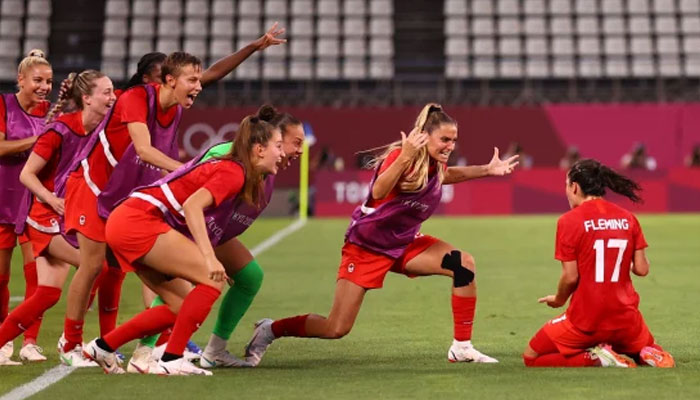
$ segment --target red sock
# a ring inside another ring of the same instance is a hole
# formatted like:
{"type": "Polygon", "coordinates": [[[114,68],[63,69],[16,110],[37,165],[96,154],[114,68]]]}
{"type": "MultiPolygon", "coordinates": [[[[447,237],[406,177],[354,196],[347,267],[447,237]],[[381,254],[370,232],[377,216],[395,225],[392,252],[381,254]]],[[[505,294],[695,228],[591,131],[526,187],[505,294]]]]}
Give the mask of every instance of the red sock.
{"type": "Polygon", "coordinates": [[[79,345],[82,345],[82,338],[84,321],[78,321],[65,318],[64,323],[64,338],[66,339],[66,343],[63,347],[63,351],[67,352],[79,345]]]}
{"type": "Polygon", "coordinates": [[[43,313],[54,305],[59,301],[61,293],[61,289],[47,286],[39,286],[35,291],[34,295],[23,302],[12,311],[0,327],[0,343],[5,343],[17,337],[43,315],[43,313]]]}
{"type": "Polygon", "coordinates": [[[99,313],[100,335],[103,337],[110,332],[115,329],[116,325],[122,285],[125,275],[121,269],[109,267],[103,273],[104,277],[98,289],[98,303],[99,313]]]}
{"type": "MultiPolygon", "coordinates": [[[[31,297],[37,289],[38,281],[36,262],[33,261],[24,265],[25,287],[25,301],[31,297]]],[[[42,320],[43,313],[42,316],[38,317],[24,333],[24,345],[29,344],[36,344],[37,339],[42,320]]]]}
{"type": "Polygon", "coordinates": [[[593,360],[588,352],[585,351],[569,357],[566,357],[559,353],[553,353],[541,355],[535,358],[523,357],[525,365],[529,367],[589,367],[600,366],[599,360],[593,360]]]}
{"type": "Polygon", "coordinates": [[[461,297],[453,294],[452,297],[452,307],[454,326],[454,339],[460,341],[466,341],[471,339],[472,333],[473,323],[475,312],[476,297],[461,297]]]}
{"type": "Polygon", "coordinates": [[[163,331],[158,339],[157,343],[156,341],[156,346],[160,346],[168,342],[170,337],[172,333],[172,327],[169,327],[169,328],[163,331]]]}
{"type": "Polygon", "coordinates": [[[90,296],[87,308],[90,309],[94,303],[94,300],[98,291],[104,280],[107,274],[109,267],[106,261],[103,264],[102,270],[95,280],[91,289],[90,296]]]}
{"type": "Polygon", "coordinates": [[[113,349],[117,349],[124,344],[132,340],[153,335],[163,331],[176,322],[177,315],[170,311],[167,305],[160,305],[143,311],[128,321],[101,338],[113,349]]]}
{"type": "Polygon", "coordinates": [[[285,336],[306,337],[305,323],[309,316],[309,314],[307,314],[274,321],[271,327],[273,333],[277,338],[285,336]]]}
{"type": "Polygon", "coordinates": [[[190,292],[184,300],[179,313],[165,351],[167,353],[179,356],[183,354],[185,348],[188,341],[208,315],[214,303],[218,298],[221,293],[218,289],[207,285],[199,284],[190,292]]]}
{"type": "Polygon", "coordinates": [[[4,321],[8,314],[9,306],[9,299],[10,295],[8,286],[9,282],[10,276],[9,274],[0,274],[0,323],[4,321]]]}

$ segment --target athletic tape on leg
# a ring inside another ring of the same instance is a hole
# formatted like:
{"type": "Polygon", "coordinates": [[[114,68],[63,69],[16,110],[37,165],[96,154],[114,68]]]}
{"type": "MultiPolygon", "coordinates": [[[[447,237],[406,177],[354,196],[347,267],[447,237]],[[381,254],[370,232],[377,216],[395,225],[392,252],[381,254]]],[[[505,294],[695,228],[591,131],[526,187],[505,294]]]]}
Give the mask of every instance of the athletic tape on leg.
{"type": "Polygon", "coordinates": [[[455,288],[463,287],[468,285],[473,281],[475,276],[474,272],[463,266],[461,262],[461,252],[458,250],[454,250],[450,253],[446,254],[443,258],[441,266],[443,268],[453,272],[453,284],[455,288]]]}

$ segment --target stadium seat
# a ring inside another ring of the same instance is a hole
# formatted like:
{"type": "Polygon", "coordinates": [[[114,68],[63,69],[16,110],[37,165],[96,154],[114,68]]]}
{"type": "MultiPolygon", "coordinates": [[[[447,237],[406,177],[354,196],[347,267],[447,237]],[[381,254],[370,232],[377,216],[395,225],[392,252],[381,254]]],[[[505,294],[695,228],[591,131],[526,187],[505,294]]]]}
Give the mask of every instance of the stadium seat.
{"type": "Polygon", "coordinates": [[[175,38],[159,37],[156,42],[156,49],[154,50],[167,54],[169,54],[176,51],[180,51],[182,48],[180,44],[180,40],[175,38]]]}
{"type": "Polygon", "coordinates": [[[554,57],[552,62],[551,69],[551,73],[553,77],[560,78],[571,78],[576,76],[576,71],[574,59],[570,57],[564,56],[560,56],[558,57],[554,57]]]}
{"type": "Polygon", "coordinates": [[[260,17],[261,13],[261,2],[257,0],[238,0],[238,16],[243,17],[255,18],[260,17]]]}
{"type": "Polygon", "coordinates": [[[134,38],[138,38],[149,39],[153,38],[154,34],[154,23],[152,18],[142,18],[136,17],[131,19],[130,36],[134,38]]]}
{"type": "Polygon", "coordinates": [[[316,43],[316,55],[320,57],[338,57],[340,54],[340,41],[336,38],[319,38],[316,43]]]}
{"type": "Polygon", "coordinates": [[[523,11],[525,15],[529,16],[531,15],[536,16],[540,16],[546,14],[545,0],[530,0],[523,2],[523,11]]]}
{"type": "Polygon", "coordinates": [[[576,33],[583,36],[590,35],[598,35],[599,30],[598,25],[598,21],[597,17],[590,17],[587,16],[583,17],[578,17],[576,23],[576,33]]]}
{"type": "Polygon", "coordinates": [[[548,42],[546,37],[525,37],[525,51],[526,55],[531,56],[545,56],[549,54],[548,42]]]}
{"type": "Polygon", "coordinates": [[[522,53],[521,46],[521,42],[519,37],[502,37],[499,41],[498,48],[499,54],[505,56],[518,56],[522,53]]]}
{"type": "Polygon", "coordinates": [[[369,42],[369,53],[372,57],[387,58],[393,56],[394,54],[393,40],[389,38],[379,37],[372,37],[369,42]]]}
{"type": "Polygon", "coordinates": [[[237,35],[240,37],[259,37],[263,32],[260,23],[259,19],[255,19],[239,18],[237,22],[237,35]]]}
{"type": "Polygon", "coordinates": [[[291,0],[291,12],[292,16],[312,16],[314,11],[313,4],[311,0],[291,0]]]}
{"type": "Polygon", "coordinates": [[[547,78],[550,74],[549,67],[549,63],[546,57],[529,57],[526,59],[525,70],[525,76],[531,78],[547,78]]]}
{"type": "Polygon", "coordinates": [[[686,76],[693,77],[700,77],[700,55],[693,55],[689,56],[686,56],[684,64],[684,72],[686,76]]]}
{"type": "Polygon", "coordinates": [[[3,0],[1,3],[0,14],[4,17],[24,17],[24,0],[3,0]]]}
{"type": "Polygon", "coordinates": [[[493,78],[496,76],[496,62],[494,58],[488,57],[475,57],[473,61],[472,68],[472,75],[476,78],[480,78],[484,79],[493,78]]]}
{"type": "Polygon", "coordinates": [[[352,80],[367,79],[367,67],[364,58],[357,58],[353,57],[344,59],[342,66],[342,74],[343,78],[352,80]]]}
{"type": "MultiPolygon", "coordinates": [[[[291,19],[291,24],[289,33],[293,40],[297,38],[313,36],[314,32],[313,27],[313,19],[306,17],[296,17],[291,19]]],[[[327,21],[322,19],[323,20],[319,20],[319,25],[322,25],[322,22],[327,21]]],[[[322,35],[327,36],[331,33],[327,32],[322,35]]],[[[336,22],[336,36],[337,34],[337,19],[336,22]]],[[[320,26],[319,27],[319,35],[321,35],[320,26]]]]}
{"type": "Polygon", "coordinates": [[[311,39],[305,38],[298,38],[290,41],[290,52],[293,57],[312,57],[312,43],[311,39]]]}
{"type": "Polygon", "coordinates": [[[213,38],[222,38],[230,40],[234,35],[234,20],[229,16],[227,17],[216,17],[211,20],[210,33],[213,38]]]}
{"type": "Polygon", "coordinates": [[[128,30],[126,18],[118,18],[116,17],[107,19],[104,26],[104,33],[105,38],[126,38],[128,30]]]}
{"type": "Polygon", "coordinates": [[[677,55],[665,55],[659,58],[658,68],[658,72],[660,76],[665,77],[677,77],[682,75],[682,70],[680,61],[677,55]]]}
{"type": "Polygon", "coordinates": [[[25,22],[25,36],[35,38],[44,38],[48,37],[50,33],[49,22],[47,19],[41,18],[42,19],[34,18],[28,18],[25,22]]]}
{"type": "Polygon", "coordinates": [[[651,38],[652,37],[644,35],[646,36],[632,36],[630,40],[630,53],[634,55],[646,55],[648,56],[653,54],[653,48],[651,38]]]}
{"type": "Polygon", "coordinates": [[[344,57],[362,57],[366,56],[367,52],[366,43],[364,39],[350,38],[346,38],[343,42],[342,50],[344,57]]]}
{"type": "Polygon", "coordinates": [[[0,21],[0,38],[19,38],[22,34],[22,20],[18,18],[10,17],[3,17],[0,21]]]}
{"type": "Polygon", "coordinates": [[[47,38],[36,38],[26,37],[23,42],[23,47],[22,54],[27,54],[33,49],[41,49],[45,51],[48,50],[48,42],[47,38]]]}
{"type": "Polygon", "coordinates": [[[628,5],[627,9],[628,13],[635,15],[648,15],[650,11],[648,1],[628,0],[628,5]]]}
{"type": "Polygon", "coordinates": [[[692,13],[700,13],[700,3],[696,0],[680,0],[680,13],[686,15],[692,13]]]}
{"type": "MultiPolygon", "coordinates": [[[[393,36],[393,32],[394,30],[393,25],[393,21],[391,18],[381,17],[371,17],[369,25],[369,31],[371,36],[393,36]]],[[[466,34],[466,25],[464,34],[466,34]]]]}
{"type": "Polygon", "coordinates": [[[655,15],[670,15],[676,13],[676,7],[675,0],[653,0],[653,10],[655,15]]]}
{"type": "Polygon", "coordinates": [[[374,16],[390,17],[393,13],[393,4],[392,0],[371,0],[369,3],[369,15],[374,16]]]}
{"type": "Polygon", "coordinates": [[[602,76],[602,67],[600,58],[597,56],[584,56],[579,59],[578,67],[578,76],[585,78],[598,78],[602,76]]]}
{"type": "Polygon", "coordinates": [[[503,36],[504,35],[521,35],[521,30],[520,19],[513,17],[505,17],[503,18],[499,18],[498,25],[498,34],[503,36]]]}
{"type": "Polygon", "coordinates": [[[192,17],[185,20],[184,31],[185,37],[190,38],[206,38],[208,31],[208,24],[206,19],[192,17]]]}
{"type": "Polygon", "coordinates": [[[573,24],[572,19],[568,16],[554,16],[550,21],[550,33],[554,36],[567,35],[571,35],[573,32],[573,24]]]}
{"type": "Polygon", "coordinates": [[[343,5],[343,13],[345,17],[354,16],[361,16],[361,17],[366,15],[366,9],[364,0],[344,0],[343,5]]]}
{"type": "Polygon", "coordinates": [[[623,56],[627,54],[627,45],[625,37],[613,36],[605,36],[604,39],[604,51],[606,55],[614,55],[623,56]]]}
{"type": "Polygon", "coordinates": [[[269,0],[265,1],[264,16],[279,19],[286,18],[288,14],[287,1],[285,0],[269,0]]]}
{"type": "Polygon", "coordinates": [[[652,77],[656,75],[656,70],[653,56],[640,56],[634,56],[631,61],[631,72],[633,77],[647,78],[652,77]]]}
{"type": "Polygon", "coordinates": [[[472,0],[471,5],[471,14],[477,16],[491,16],[494,14],[494,10],[493,1],[489,0],[472,0]]]}
{"type": "Polygon", "coordinates": [[[586,56],[598,56],[601,52],[600,43],[599,39],[596,35],[595,37],[579,37],[577,44],[578,48],[577,50],[579,54],[586,56]]]}
{"type": "Polygon", "coordinates": [[[444,14],[447,16],[467,16],[467,0],[446,0],[444,7],[444,14]]]}
{"type": "Polygon", "coordinates": [[[535,16],[527,16],[524,21],[524,31],[526,35],[545,35],[547,31],[547,26],[546,21],[543,17],[535,16]]]}
{"type": "Polygon", "coordinates": [[[490,37],[484,37],[482,38],[477,38],[473,39],[472,44],[472,50],[474,55],[478,57],[481,56],[491,56],[495,55],[495,46],[494,39],[490,37]]]}
{"type": "Polygon", "coordinates": [[[319,0],[317,4],[317,14],[322,17],[336,17],[340,15],[340,9],[339,0],[319,0]]]}
{"type": "Polygon", "coordinates": [[[154,0],[133,0],[132,7],[133,5],[132,12],[132,16],[137,17],[154,17],[156,14],[156,6],[154,0]]]}
{"type": "Polygon", "coordinates": [[[490,18],[484,17],[477,17],[472,20],[471,28],[473,36],[491,36],[495,34],[493,19],[489,17],[490,18]]]}
{"type": "Polygon", "coordinates": [[[622,15],[624,12],[624,7],[623,0],[602,0],[601,5],[601,10],[602,14],[606,16],[615,15],[622,15]]]}
{"type": "Polygon", "coordinates": [[[466,57],[448,57],[446,61],[445,70],[445,74],[447,78],[454,79],[461,79],[469,77],[469,64],[466,57]]]}
{"type": "Polygon", "coordinates": [[[700,54],[700,36],[683,36],[683,51],[686,55],[691,54],[700,54]]]}
{"type": "Polygon", "coordinates": [[[549,5],[549,13],[553,15],[560,15],[567,16],[572,14],[572,7],[571,0],[550,0],[549,5]]]}
{"type": "Polygon", "coordinates": [[[669,34],[676,34],[678,31],[678,24],[677,19],[673,16],[660,16],[654,19],[654,30],[656,34],[662,34],[660,35],[669,34]]]}
{"type": "Polygon", "coordinates": [[[598,11],[597,8],[597,2],[589,0],[575,0],[575,11],[578,16],[591,16],[596,15],[598,11]]]}
{"type": "Polygon", "coordinates": [[[612,78],[623,78],[629,75],[628,63],[626,57],[608,57],[605,61],[605,76],[612,78]]]}
{"type": "Polygon", "coordinates": [[[262,78],[269,80],[279,80],[286,79],[287,75],[287,68],[286,63],[284,59],[274,58],[266,58],[262,62],[262,78]]]}
{"type": "MultiPolygon", "coordinates": [[[[283,58],[287,56],[288,48],[288,46],[272,46],[268,48],[267,48],[264,53],[265,57],[270,58],[283,58]]],[[[254,39],[256,38],[250,38],[252,39],[250,40],[254,39]]]]}
{"type": "Polygon", "coordinates": [[[313,78],[313,64],[310,58],[291,58],[289,65],[289,78],[294,79],[302,79],[304,80],[313,78]]]}
{"type": "Polygon", "coordinates": [[[519,78],[523,77],[523,66],[522,61],[520,57],[505,57],[500,60],[499,65],[499,77],[508,79],[519,78]]]}
{"type": "Polygon", "coordinates": [[[498,0],[497,12],[500,17],[507,16],[517,16],[519,13],[519,4],[518,0],[498,0]]]}
{"type": "Polygon", "coordinates": [[[27,15],[31,17],[43,17],[47,18],[51,15],[52,11],[52,5],[50,0],[29,0],[27,4],[27,15]]]}
{"type": "Polygon", "coordinates": [[[315,78],[322,80],[334,80],[339,78],[340,74],[339,63],[337,59],[320,59],[316,62],[315,69],[315,78]]]}
{"type": "Polygon", "coordinates": [[[676,55],[680,53],[679,42],[678,37],[674,35],[668,36],[657,36],[655,39],[655,47],[656,53],[660,55],[660,59],[664,59],[663,55],[676,55]]]}
{"type": "Polygon", "coordinates": [[[180,0],[160,0],[158,7],[158,12],[159,18],[180,18],[182,14],[182,4],[180,0]]]}
{"type": "Polygon", "coordinates": [[[129,14],[129,0],[107,0],[105,11],[106,19],[108,20],[112,17],[127,17],[129,14]]]}
{"type": "Polygon", "coordinates": [[[632,16],[629,21],[629,31],[632,35],[637,34],[649,34],[651,31],[651,26],[649,17],[645,16],[632,16]]]}
{"type": "Polygon", "coordinates": [[[183,48],[182,50],[203,59],[206,56],[207,52],[206,40],[198,38],[192,38],[186,37],[183,42],[183,48]]]}
{"type": "Polygon", "coordinates": [[[132,38],[129,43],[129,57],[138,59],[143,55],[150,52],[154,51],[153,41],[150,39],[142,39],[132,38]]]}
{"type": "MultiPolygon", "coordinates": [[[[210,8],[207,0],[186,0],[185,15],[189,18],[195,17],[202,18],[208,17],[210,8]]],[[[213,0],[211,7],[212,14],[217,17],[234,16],[233,1],[227,0],[213,0]]]]}
{"type": "Polygon", "coordinates": [[[622,17],[618,16],[608,16],[603,19],[603,33],[606,35],[622,35],[627,32],[626,27],[625,21],[622,17]]]}
{"type": "Polygon", "coordinates": [[[696,15],[683,15],[681,21],[681,31],[683,35],[696,34],[700,33],[700,16],[696,15]]]}
{"type": "Polygon", "coordinates": [[[218,39],[211,39],[209,46],[209,56],[218,59],[233,53],[234,51],[233,46],[233,42],[229,39],[224,39],[220,38],[218,39]]]}
{"type": "Polygon", "coordinates": [[[369,77],[373,79],[391,79],[394,75],[394,68],[392,60],[388,58],[371,58],[369,62],[369,77]]]}
{"type": "MultiPolygon", "coordinates": [[[[102,43],[102,56],[105,58],[110,58],[114,59],[116,58],[120,59],[126,57],[126,45],[124,39],[105,39],[102,43]]],[[[6,54],[4,51],[2,54],[6,54]]]]}
{"type": "Polygon", "coordinates": [[[445,45],[446,47],[445,52],[448,57],[461,56],[466,56],[470,53],[469,51],[467,38],[463,37],[448,37],[445,41],[445,45]]]}
{"type": "Polygon", "coordinates": [[[446,36],[462,36],[468,34],[468,27],[467,18],[459,16],[457,17],[448,17],[445,21],[444,27],[446,36]]]}
{"type": "Polygon", "coordinates": [[[100,71],[114,80],[124,80],[126,77],[126,69],[122,60],[102,60],[100,71]]]}
{"type": "Polygon", "coordinates": [[[7,81],[13,81],[17,79],[17,64],[15,58],[8,59],[7,57],[0,57],[0,79],[7,81]]]}
{"type": "Polygon", "coordinates": [[[366,23],[364,18],[348,17],[343,20],[343,35],[346,37],[361,37],[367,35],[366,28],[366,23]]]}
{"type": "Polygon", "coordinates": [[[243,80],[256,80],[260,78],[260,61],[259,57],[251,57],[237,67],[234,72],[236,79],[243,80]]]}
{"type": "Polygon", "coordinates": [[[555,56],[569,56],[574,54],[574,43],[572,37],[560,36],[554,36],[552,39],[552,54],[555,56]]]}

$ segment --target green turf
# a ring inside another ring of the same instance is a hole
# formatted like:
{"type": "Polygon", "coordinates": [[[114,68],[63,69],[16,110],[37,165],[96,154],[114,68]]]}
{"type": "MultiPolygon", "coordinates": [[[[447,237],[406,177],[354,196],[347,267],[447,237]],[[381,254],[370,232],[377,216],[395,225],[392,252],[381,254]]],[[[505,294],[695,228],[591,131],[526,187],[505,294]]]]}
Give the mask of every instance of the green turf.
{"type": "MultiPolygon", "coordinates": [[[[104,376],[98,369],[80,370],[36,396],[45,399],[68,398],[195,398],[199,397],[260,399],[355,398],[442,398],[446,399],[535,398],[595,399],[600,398],[700,398],[700,320],[696,308],[700,301],[700,252],[699,239],[700,215],[641,215],[640,219],[647,237],[652,270],[647,278],[634,280],[642,299],[641,308],[658,342],[675,355],[679,367],[673,370],[553,369],[525,369],[519,355],[534,332],[558,312],[536,303],[537,297],[554,293],[561,267],[552,258],[556,216],[460,218],[435,218],[425,224],[423,231],[439,237],[476,256],[480,293],[473,341],[480,350],[501,360],[499,365],[449,364],[445,354],[451,341],[450,281],[439,277],[412,279],[390,274],[383,289],[369,293],[352,334],[339,341],[284,339],[274,343],[257,369],[215,371],[215,377],[104,376]]],[[[266,274],[262,290],[231,341],[230,349],[239,353],[249,337],[253,321],[263,317],[276,318],[310,312],[326,314],[331,303],[346,219],[315,220],[258,258],[266,274]]],[[[63,301],[47,314],[39,340],[51,359],[42,365],[0,369],[0,394],[29,381],[57,363],[54,347],[62,326],[63,301]]],[[[129,275],[124,288],[120,314],[120,322],[142,309],[137,279],[129,275]]],[[[250,247],[290,221],[264,219],[256,223],[242,240],[250,247]]],[[[98,334],[95,312],[88,316],[86,340],[98,334]]],[[[211,317],[194,338],[203,345],[214,323],[211,317]]],[[[12,295],[22,294],[22,279],[12,279],[12,295]]],[[[14,268],[14,277],[21,277],[20,268],[14,268]]]]}

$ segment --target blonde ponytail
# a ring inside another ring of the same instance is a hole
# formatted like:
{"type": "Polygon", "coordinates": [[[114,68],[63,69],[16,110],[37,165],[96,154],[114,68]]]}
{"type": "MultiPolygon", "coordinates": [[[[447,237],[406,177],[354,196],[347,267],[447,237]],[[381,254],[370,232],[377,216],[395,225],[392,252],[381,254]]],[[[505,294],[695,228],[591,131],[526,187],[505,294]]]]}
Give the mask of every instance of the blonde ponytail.
{"type": "Polygon", "coordinates": [[[46,58],[45,54],[42,50],[38,49],[32,49],[27,55],[24,59],[22,59],[18,66],[18,75],[22,75],[29,69],[38,65],[43,65],[51,67],[51,65],[46,58]]]}

